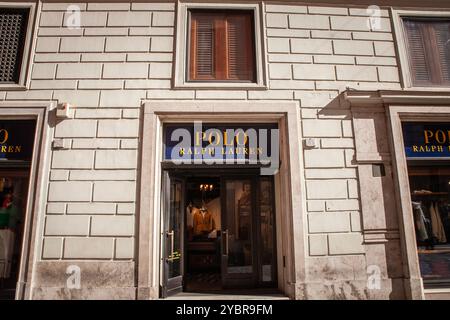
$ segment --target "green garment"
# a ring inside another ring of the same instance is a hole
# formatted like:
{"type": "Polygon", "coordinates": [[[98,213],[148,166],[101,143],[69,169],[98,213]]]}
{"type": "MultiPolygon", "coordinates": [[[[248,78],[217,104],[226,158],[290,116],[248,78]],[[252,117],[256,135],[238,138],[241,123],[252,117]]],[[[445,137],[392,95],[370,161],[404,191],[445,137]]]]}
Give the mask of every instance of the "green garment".
{"type": "Polygon", "coordinates": [[[12,204],[7,208],[0,208],[0,226],[8,226],[11,228],[15,228],[18,222],[19,218],[19,211],[17,207],[13,204],[12,204]]]}

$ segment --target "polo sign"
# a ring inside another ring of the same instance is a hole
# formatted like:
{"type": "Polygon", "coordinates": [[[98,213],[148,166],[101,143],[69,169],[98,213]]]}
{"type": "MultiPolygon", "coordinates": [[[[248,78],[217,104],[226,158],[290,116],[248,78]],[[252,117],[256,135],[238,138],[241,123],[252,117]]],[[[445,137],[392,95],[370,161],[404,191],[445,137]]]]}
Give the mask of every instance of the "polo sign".
{"type": "Polygon", "coordinates": [[[421,159],[427,158],[436,159],[450,158],[450,125],[447,123],[430,123],[406,122],[403,125],[403,132],[406,156],[408,159],[412,159],[416,158],[421,159]]]}
{"type": "Polygon", "coordinates": [[[279,131],[276,125],[257,125],[245,124],[239,125],[209,124],[203,124],[199,121],[192,124],[186,124],[166,125],[164,129],[164,160],[172,162],[176,164],[257,164],[265,167],[266,172],[269,166],[272,173],[278,169],[279,161],[279,131]]]}

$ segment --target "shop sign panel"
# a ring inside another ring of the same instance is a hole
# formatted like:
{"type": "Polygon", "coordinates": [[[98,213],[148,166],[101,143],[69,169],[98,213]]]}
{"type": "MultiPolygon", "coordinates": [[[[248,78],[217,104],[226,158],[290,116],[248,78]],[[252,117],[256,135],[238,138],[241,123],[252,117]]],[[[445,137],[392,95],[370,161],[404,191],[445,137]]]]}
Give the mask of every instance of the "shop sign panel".
{"type": "Polygon", "coordinates": [[[31,161],[35,131],[35,120],[0,120],[0,161],[16,160],[27,161],[31,161]]]}
{"type": "Polygon", "coordinates": [[[230,125],[195,122],[190,124],[167,124],[164,128],[164,161],[169,161],[178,164],[254,164],[278,167],[279,163],[279,131],[276,124],[236,124],[230,125]]]}
{"type": "Polygon", "coordinates": [[[406,157],[409,159],[435,159],[439,160],[446,159],[450,159],[450,123],[442,123],[434,122],[430,123],[410,122],[405,122],[403,125],[403,134],[406,157]]]}

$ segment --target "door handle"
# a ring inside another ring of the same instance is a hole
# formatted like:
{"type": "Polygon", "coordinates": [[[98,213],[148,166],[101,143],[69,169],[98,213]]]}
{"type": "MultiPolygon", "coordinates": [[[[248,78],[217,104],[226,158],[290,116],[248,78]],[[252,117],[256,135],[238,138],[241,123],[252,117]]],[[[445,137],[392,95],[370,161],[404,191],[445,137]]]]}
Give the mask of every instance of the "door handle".
{"type": "Polygon", "coordinates": [[[224,250],[224,255],[228,256],[229,252],[229,244],[228,233],[229,235],[228,229],[227,229],[223,231],[223,237],[225,241],[224,250]]]}
{"type": "Polygon", "coordinates": [[[170,261],[174,260],[174,230],[170,230],[172,231],[166,233],[167,237],[170,237],[171,241],[170,239],[171,245],[171,252],[168,258],[168,261],[170,261]]]}

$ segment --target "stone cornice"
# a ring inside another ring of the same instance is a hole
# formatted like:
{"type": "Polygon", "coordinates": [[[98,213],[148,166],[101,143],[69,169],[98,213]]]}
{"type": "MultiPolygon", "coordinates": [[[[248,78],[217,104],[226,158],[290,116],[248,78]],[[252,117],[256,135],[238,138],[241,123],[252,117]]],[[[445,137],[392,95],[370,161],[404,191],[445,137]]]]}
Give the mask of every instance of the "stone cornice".
{"type": "MultiPolygon", "coordinates": [[[[319,0],[301,1],[293,0],[289,1],[283,0],[272,0],[268,1],[262,1],[266,3],[282,3],[291,4],[293,3],[301,5],[314,5],[323,6],[330,5],[345,6],[366,7],[372,5],[377,5],[381,7],[392,7],[405,8],[441,9],[446,8],[450,9],[450,1],[446,0],[365,0],[319,0]]],[[[0,2],[33,2],[37,3],[39,2],[74,3],[83,3],[90,2],[94,3],[135,2],[135,3],[142,2],[149,2],[147,3],[156,2],[163,2],[170,3],[177,2],[177,0],[99,0],[21,0],[3,0],[0,2]]],[[[185,2],[224,2],[219,0],[186,0],[185,2]]],[[[226,2],[263,2],[260,0],[229,0],[226,2]]]]}
{"type": "Polygon", "coordinates": [[[401,105],[409,104],[412,105],[450,105],[450,91],[420,91],[400,90],[360,91],[356,91],[347,90],[343,94],[345,100],[350,103],[352,107],[363,106],[401,105]]]}

